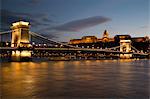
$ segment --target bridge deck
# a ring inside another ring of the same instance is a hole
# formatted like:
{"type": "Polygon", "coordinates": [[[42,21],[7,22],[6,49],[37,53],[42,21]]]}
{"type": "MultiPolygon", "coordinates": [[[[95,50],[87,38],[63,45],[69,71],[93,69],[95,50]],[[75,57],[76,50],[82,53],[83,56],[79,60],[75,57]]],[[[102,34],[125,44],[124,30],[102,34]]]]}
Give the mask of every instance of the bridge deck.
{"type": "Polygon", "coordinates": [[[43,50],[48,51],[80,51],[95,52],[101,52],[114,53],[123,54],[127,54],[142,55],[150,55],[150,53],[144,53],[130,52],[123,52],[107,49],[98,49],[84,48],[20,48],[20,49],[16,47],[0,47],[0,50],[34,50],[35,51],[36,50],[43,51],[41,50],[45,51],[43,50]]]}

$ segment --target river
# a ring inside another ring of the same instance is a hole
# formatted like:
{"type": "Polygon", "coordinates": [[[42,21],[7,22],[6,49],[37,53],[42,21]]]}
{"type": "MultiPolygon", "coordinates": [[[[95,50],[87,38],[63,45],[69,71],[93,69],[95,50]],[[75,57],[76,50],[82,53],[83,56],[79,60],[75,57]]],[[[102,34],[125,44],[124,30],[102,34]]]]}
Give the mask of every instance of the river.
{"type": "Polygon", "coordinates": [[[103,98],[108,99],[106,98],[116,99],[120,98],[141,99],[148,99],[150,95],[150,60],[85,60],[81,61],[51,61],[37,62],[39,61],[33,62],[1,62],[1,90],[2,99],[58,99],[99,99],[103,98]]]}

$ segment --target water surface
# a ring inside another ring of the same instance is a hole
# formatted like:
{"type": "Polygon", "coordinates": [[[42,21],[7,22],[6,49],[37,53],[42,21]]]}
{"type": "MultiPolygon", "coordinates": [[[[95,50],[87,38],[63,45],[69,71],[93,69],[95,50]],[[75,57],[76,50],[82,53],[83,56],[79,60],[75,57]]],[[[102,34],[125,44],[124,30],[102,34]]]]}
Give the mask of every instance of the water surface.
{"type": "Polygon", "coordinates": [[[120,98],[143,99],[148,99],[150,94],[149,88],[150,88],[149,79],[150,81],[150,60],[86,60],[84,61],[59,61],[37,62],[5,62],[1,63],[1,77],[2,99],[17,99],[15,98],[22,99],[83,99],[112,98],[117,99],[115,98],[120,98]]]}

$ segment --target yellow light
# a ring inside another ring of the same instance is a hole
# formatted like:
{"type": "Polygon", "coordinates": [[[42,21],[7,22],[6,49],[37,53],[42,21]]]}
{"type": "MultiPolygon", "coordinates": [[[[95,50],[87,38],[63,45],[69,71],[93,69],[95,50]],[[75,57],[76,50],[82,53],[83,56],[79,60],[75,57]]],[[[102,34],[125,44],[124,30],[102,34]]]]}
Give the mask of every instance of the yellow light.
{"type": "Polygon", "coordinates": [[[29,22],[26,22],[20,21],[20,24],[23,25],[29,25],[29,22]]]}
{"type": "Polygon", "coordinates": [[[31,43],[30,45],[29,43],[29,47],[32,47],[31,43]]]}
{"type": "Polygon", "coordinates": [[[30,57],[31,56],[31,52],[29,51],[22,51],[21,54],[22,57],[30,57]]]}
{"type": "Polygon", "coordinates": [[[29,24],[29,22],[19,21],[21,22],[17,22],[12,24],[13,26],[24,25],[28,26],[29,24]]]}
{"type": "Polygon", "coordinates": [[[12,54],[14,56],[21,56],[26,57],[29,56],[27,57],[31,56],[31,55],[30,51],[20,51],[22,52],[18,51],[13,51],[12,54]]]}
{"type": "Polygon", "coordinates": [[[16,52],[12,51],[12,55],[15,55],[15,53],[16,52]]]}
{"type": "Polygon", "coordinates": [[[16,51],[15,55],[16,53],[16,56],[20,56],[20,51],[16,51]]]}
{"type": "Polygon", "coordinates": [[[79,66],[80,62],[79,61],[75,61],[74,64],[77,66],[79,66]]]}
{"type": "Polygon", "coordinates": [[[120,40],[121,43],[130,43],[132,41],[130,40],[120,40]]]}

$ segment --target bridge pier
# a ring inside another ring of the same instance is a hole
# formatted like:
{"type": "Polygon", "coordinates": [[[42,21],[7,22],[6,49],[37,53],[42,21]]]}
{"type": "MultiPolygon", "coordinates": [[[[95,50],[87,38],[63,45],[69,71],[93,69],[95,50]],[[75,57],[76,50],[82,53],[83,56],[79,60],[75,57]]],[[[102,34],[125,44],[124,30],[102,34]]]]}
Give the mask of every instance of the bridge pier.
{"type": "Polygon", "coordinates": [[[31,51],[25,50],[22,51],[18,50],[14,50],[16,51],[12,51],[11,60],[14,61],[29,61],[31,58],[31,51]]]}
{"type": "Polygon", "coordinates": [[[132,58],[132,54],[120,54],[120,58],[123,59],[128,59],[132,58]]]}

